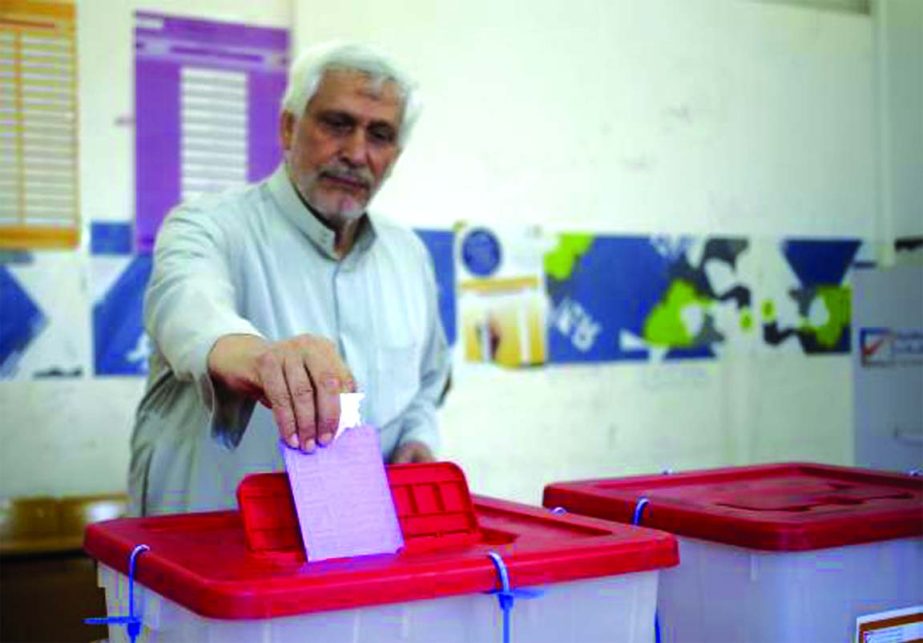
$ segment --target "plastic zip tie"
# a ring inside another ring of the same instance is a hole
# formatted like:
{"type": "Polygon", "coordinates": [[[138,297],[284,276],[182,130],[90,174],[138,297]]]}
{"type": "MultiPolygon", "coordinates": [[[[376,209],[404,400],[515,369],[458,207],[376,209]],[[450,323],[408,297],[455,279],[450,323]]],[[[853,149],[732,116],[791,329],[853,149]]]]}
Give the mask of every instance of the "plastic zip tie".
{"type": "Polygon", "coordinates": [[[555,507],[549,509],[549,510],[552,514],[557,515],[562,515],[567,514],[567,509],[561,506],[557,506],[555,507]]]}
{"type": "Polygon", "coordinates": [[[140,544],[135,547],[130,555],[128,581],[129,579],[129,614],[121,616],[93,617],[84,619],[85,623],[91,625],[120,625],[125,626],[130,642],[135,643],[141,631],[142,623],[142,619],[135,614],[134,593],[134,581],[137,559],[140,554],[150,550],[149,546],[145,544],[140,544]]]}
{"type": "Polygon", "coordinates": [[[508,571],[502,558],[498,553],[491,551],[488,554],[496,570],[501,586],[499,590],[494,590],[498,599],[499,606],[502,612],[503,625],[502,626],[503,630],[502,637],[503,643],[510,643],[511,639],[511,611],[514,604],[515,598],[510,588],[508,571]]]}
{"type": "Polygon", "coordinates": [[[501,556],[496,552],[492,551],[487,554],[493,563],[501,585],[500,589],[494,590],[488,593],[497,595],[498,601],[503,617],[503,643],[511,643],[511,611],[517,597],[527,600],[540,597],[545,593],[541,590],[533,589],[511,589],[508,570],[501,556]]]}
{"type": "MultiPolygon", "coordinates": [[[[648,498],[642,496],[637,502],[633,514],[632,521],[632,525],[640,526],[644,510],[650,503],[648,498]]],[[[655,632],[655,643],[661,643],[661,635],[658,612],[655,610],[654,630],[655,632]]]]}
{"type": "Polygon", "coordinates": [[[639,526],[641,523],[641,518],[642,518],[644,509],[648,506],[649,502],[648,498],[644,497],[640,497],[638,500],[634,509],[632,520],[632,525],[639,526]]]}

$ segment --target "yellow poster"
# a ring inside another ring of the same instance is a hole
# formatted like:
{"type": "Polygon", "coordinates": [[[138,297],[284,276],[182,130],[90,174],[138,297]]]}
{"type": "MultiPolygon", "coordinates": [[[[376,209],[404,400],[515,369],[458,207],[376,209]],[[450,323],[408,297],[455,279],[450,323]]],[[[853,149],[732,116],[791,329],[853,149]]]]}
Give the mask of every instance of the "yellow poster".
{"type": "Polygon", "coordinates": [[[0,169],[0,248],[15,249],[76,247],[79,240],[79,193],[78,189],[75,9],[72,1],[3,0],[0,4],[0,155],[3,159],[0,169]]]}
{"type": "Polygon", "coordinates": [[[474,225],[463,225],[456,232],[456,257],[458,281],[458,305],[460,317],[461,343],[466,362],[492,363],[511,368],[540,365],[547,362],[546,320],[547,308],[542,258],[547,243],[539,230],[532,228],[503,230],[474,225]]]}

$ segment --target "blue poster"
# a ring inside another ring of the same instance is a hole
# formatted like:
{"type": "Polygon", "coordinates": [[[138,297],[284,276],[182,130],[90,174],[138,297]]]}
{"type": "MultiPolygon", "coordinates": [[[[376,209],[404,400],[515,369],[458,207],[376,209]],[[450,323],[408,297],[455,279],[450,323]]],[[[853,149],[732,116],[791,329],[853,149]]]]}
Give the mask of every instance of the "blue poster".
{"type": "Polygon", "coordinates": [[[0,309],[4,313],[0,317],[0,378],[9,378],[16,373],[19,360],[29,345],[46,327],[48,320],[38,305],[5,266],[0,265],[0,309]]]}
{"type": "Polygon", "coordinates": [[[94,362],[96,375],[144,375],[147,371],[147,362],[150,351],[149,342],[143,328],[143,298],[152,267],[151,255],[137,255],[132,257],[126,257],[126,265],[112,284],[95,303],[93,310],[94,362]]]}
{"type": "Polygon", "coordinates": [[[453,255],[454,233],[450,230],[415,229],[417,233],[432,256],[438,293],[440,315],[449,345],[454,345],[456,338],[456,318],[455,277],[453,255]]]}
{"type": "Polygon", "coordinates": [[[690,251],[698,242],[690,237],[599,236],[583,234],[561,235],[557,248],[546,256],[546,284],[552,309],[549,319],[549,343],[552,362],[636,361],[649,359],[653,350],[658,349],[666,360],[714,357],[713,345],[725,339],[708,308],[715,302],[728,302],[746,316],[751,305],[749,289],[740,284],[713,284],[706,266],[713,262],[727,263],[733,274],[738,256],[749,247],[745,239],[710,238],[698,244],[700,252],[694,260],[690,251]],[[683,317],[689,308],[699,311],[699,322],[691,326],[683,317]]]}
{"type": "Polygon", "coordinates": [[[585,234],[561,234],[554,249],[545,258],[546,284],[551,306],[548,331],[551,361],[559,363],[610,361],[710,359],[733,347],[746,350],[781,350],[811,354],[849,353],[851,291],[847,280],[863,243],[855,239],[787,239],[765,242],[755,256],[750,240],[740,237],[714,237],[600,236],[585,234]]]}
{"type": "Polygon", "coordinates": [[[777,346],[785,342],[797,342],[805,354],[849,353],[850,349],[852,292],[847,282],[847,276],[861,247],[860,240],[822,240],[788,239],[780,242],[779,251],[798,280],[788,290],[788,295],[797,306],[798,314],[797,319],[787,322],[773,318],[773,302],[768,301],[763,304],[764,319],[763,338],[767,345],[777,346]]]}

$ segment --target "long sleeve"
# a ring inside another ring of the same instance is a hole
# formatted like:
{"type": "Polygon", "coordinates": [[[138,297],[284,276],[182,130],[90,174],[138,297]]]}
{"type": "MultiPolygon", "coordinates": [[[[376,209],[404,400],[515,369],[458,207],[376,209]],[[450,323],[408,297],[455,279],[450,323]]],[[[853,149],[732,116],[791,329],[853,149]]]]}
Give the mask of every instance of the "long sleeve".
{"type": "Polygon", "coordinates": [[[145,297],[145,327],[176,377],[182,381],[194,381],[201,400],[209,414],[213,433],[236,444],[254,406],[245,400],[219,399],[207,368],[208,354],[216,341],[226,334],[249,334],[262,336],[253,324],[239,314],[235,304],[235,292],[228,261],[233,252],[224,230],[212,220],[210,213],[185,207],[176,210],[165,221],[159,234],[155,250],[154,270],[145,297]]]}

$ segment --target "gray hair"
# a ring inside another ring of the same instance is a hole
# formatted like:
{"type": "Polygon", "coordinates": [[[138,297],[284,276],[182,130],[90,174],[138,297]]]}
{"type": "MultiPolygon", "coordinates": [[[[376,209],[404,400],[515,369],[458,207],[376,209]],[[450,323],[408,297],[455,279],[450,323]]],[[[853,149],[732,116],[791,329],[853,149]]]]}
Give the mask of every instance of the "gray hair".
{"type": "Polygon", "coordinates": [[[365,45],[331,42],[315,45],[303,50],[294,61],[290,68],[288,84],[282,102],[282,111],[290,113],[297,119],[302,116],[310,99],[315,95],[325,72],[332,69],[358,71],[369,75],[375,83],[394,82],[403,101],[403,110],[398,137],[399,144],[403,146],[420,113],[422,106],[415,83],[391,61],[381,53],[365,45]]]}

